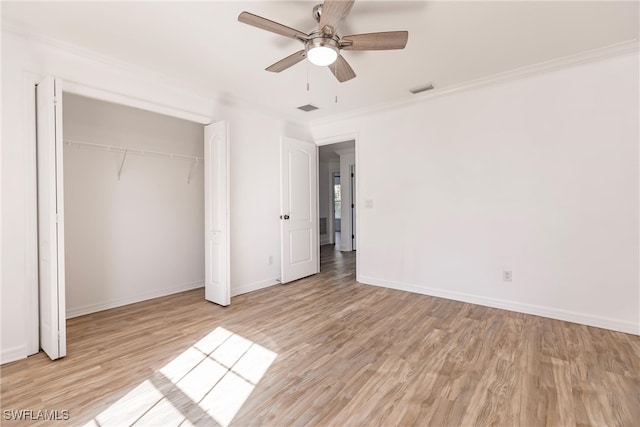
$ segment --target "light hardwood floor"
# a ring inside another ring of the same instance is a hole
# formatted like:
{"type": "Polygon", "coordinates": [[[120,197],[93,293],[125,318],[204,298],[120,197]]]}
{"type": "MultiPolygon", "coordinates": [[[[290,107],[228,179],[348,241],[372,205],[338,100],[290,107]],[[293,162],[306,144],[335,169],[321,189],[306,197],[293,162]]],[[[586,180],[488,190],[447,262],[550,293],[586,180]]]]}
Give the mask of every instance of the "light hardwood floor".
{"type": "Polygon", "coordinates": [[[54,424],[89,425],[215,425],[220,424],[270,426],[297,425],[372,425],[469,426],[473,425],[526,426],[640,425],[640,337],[559,321],[355,283],[354,254],[336,252],[331,246],[321,249],[323,272],[314,277],[232,298],[232,305],[226,309],[204,301],[201,289],[68,320],[68,357],[51,363],[42,353],[1,367],[3,425],[17,424],[4,420],[4,410],[69,410],[70,420],[54,424]]]}

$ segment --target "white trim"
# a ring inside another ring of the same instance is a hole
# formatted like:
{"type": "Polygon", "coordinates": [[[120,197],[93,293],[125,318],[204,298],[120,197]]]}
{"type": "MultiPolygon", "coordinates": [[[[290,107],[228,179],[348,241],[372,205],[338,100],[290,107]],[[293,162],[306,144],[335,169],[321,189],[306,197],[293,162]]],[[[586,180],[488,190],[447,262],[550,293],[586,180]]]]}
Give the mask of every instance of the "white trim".
{"type": "Polygon", "coordinates": [[[81,307],[69,308],[66,313],[66,318],[68,319],[109,309],[127,305],[152,299],[187,291],[204,287],[204,280],[185,284],[176,287],[157,290],[147,292],[130,297],[117,299],[99,303],[86,305],[81,307]]]}
{"type": "MultiPolygon", "coordinates": [[[[407,98],[396,101],[380,103],[376,105],[330,115],[313,120],[308,120],[295,116],[287,111],[256,104],[244,99],[207,88],[207,98],[215,102],[218,106],[249,110],[305,127],[313,127],[345,120],[364,115],[421,102],[432,97],[493,84],[555,70],[640,51],[640,41],[636,38],[603,47],[543,62],[446,87],[440,87],[416,96],[407,94],[407,98]]],[[[178,78],[172,78],[160,73],[151,71],[147,68],[71,44],[34,31],[26,30],[22,27],[13,23],[2,23],[2,31],[22,38],[115,68],[123,70],[131,74],[159,82],[194,95],[202,92],[202,88],[195,87],[191,82],[178,78]]],[[[69,81],[64,76],[60,76],[65,82],[69,81]]]]}
{"type": "Polygon", "coordinates": [[[25,350],[28,355],[37,354],[40,348],[39,333],[39,295],[38,280],[39,268],[38,264],[37,205],[36,134],[36,106],[35,87],[41,76],[28,72],[23,72],[24,107],[23,114],[25,119],[23,123],[25,167],[24,169],[25,183],[24,193],[25,197],[25,282],[26,344],[25,350]]]}
{"type": "Polygon", "coordinates": [[[316,145],[321,146],[344,142],[352,141],[357,142],[358,136],[358,132],[351,132],[349,133],[316,139],[314,141],[316,145]]]}
{"type": "Polygon", "coordinates": [[[67,80],[63,81],[63,91],[69,93],[90,98],[131,107],[185,120],[205,125],[212,122],[211,117],[191,112],[165,105],[148,101],[140,98],[136,98],[131,96],[103,90],[67,80]]]}
{"type": "Polygon", "coordinates": [[[320,158],[319,147],[315,144],[316,172],[316,184],[315,188],[316,202],[316,224],[315,231],[317,238],[317,257],[316,274],[320,273],[321,269],[320,262],[320,246],[322,245],[321,241],[320,232],[319,226],[320,226],[320,164],[320,158]]]}
{"type": "Polygon", "coordinates": [[[233,288],[231,292],[231,296],[233,297],[255,291],[270,287],[276,285],[280,284],[280,281],[276,278],[272,278],[274,279],[270,279],[252,283],[233,288]]]}
{"type": "MultiPolygon", "coordinates": [[[[203,88],[184,78],[176,78],[127,61],[122,60],[85,48],[74,45],[35,31],[27,30],[22,26],[7,22],[2,22],[2,31],[38,44],[51,48],[120,70],[137,77],[154,81],[193,96],[197,96],[215,103],[215,108],[230,108],[242,110],[248,110],[300,126],[308,127],[308,122],[290,112],[282,109],[277,109],[254,103],[249,100],[227,94],[212,87],[205,88],[206,95],[202,96],[203,88]]],[[[137,107],[131,104],[118,101],[108,101],[143,109],[204,124],[209,124],[215,121],[210,118],[205,122],[200,121],[204,116],[195,113],[185,112],[190,118],[178,116],[146,107],[137,107]]],[[[64,80],[63,91],[72,91],[67,89],[66,83],[72,81],[65,76],[58,76],[64,80]]],[[[108,100],[89,94],[76,93],[80,95],[103,100],[108,100]]],[[[91,92],[95,90],[101,92],[99,88],[84,87],[91,92]]],[[[161,107],[171,108],[171,106],[165,105],[161,107]]],[[[139,99],[144,103],[144,99],[139,99]]]]}
{"type": "Polygon", "coordinates": [[[0,354],[0,365],[12,362],[17,360],[24,359],[28,356],[27,349],[25,345],[20,345],[4,350],[0,354]]]}
{"type": "Polygon", "coordinates": [[[337,114],[323,117],[309,122],[309,126],[313,129],[315,127],[348,120],[370,114],[420,103],[433,98],[459,92],[503,83],[584,64],[595,62],[619,56],[640,52],[640,42],[637,38],[622,42],[576,54],[571,55],[495,74],[477,79],[463,82],[447,87],[438,87],[433,90],[417,95],[409,95],[401,100],[383,103],[337,114]]]}
{"type": "MultiPolygon", "coordinates": [[[[204,97],[200,95],[202,88],[194,85],[187,80],[170,77],[165,74],[125,61],[90,50],[34,31],[28,30],[21,26],[10,22],[2,22],[2,31],[25,40],[30,43],[34,43],[48,49],[52,49],[87,60],[105,65],[111,68],[123,71],[134,77],[150,80],[192,96],[197,96],[203,99],[214,101],[219,92],[211,96],[204,97]]],[[[77,84],[84,87],[78,89],[90,91],[86,94],[78,92],[78,95],[119,103],[124,105],[135,106],[130,104],[117,101],[111,101],[99,97],[100,93],[108,95],[108,93],[98,88],[77,84]],[[98,96],[92,95],[94,89],[98,96]]],[[[68,89],[66,84],[73,81],[68,76],[56,75],[63,80],[63,91],[69,91],[75,93],[73,88],[68,89]]],[[[141,98],[140,101],[146,102],[141,98]]]]}
{"type": "MultiPolygon", "coordinates": [[[[309,123],[295,116],[287,110],[271,107],[251,101],[252,100],[242,99],[238,96],[226,95],[223,97],[211,97],[220,107],[233,109],[239,111],[246,111],[246,110],[290,124],[301,127],[305,129],[309,128],[309,123]]],[[[302,112],[298,112],[298,114],[307,114],[302,112]]]]}
{"type": "Polygon", "coordinates": [[[366,276],[360,276],[357,281],[364,284],[393,289],[474,304],[516,312],[534,315],[596,327],[637,335],[640,335],[640,325],[625,321],[550,307],[529,304],[493,298],[429,287],[392,281],[366,276]]]}

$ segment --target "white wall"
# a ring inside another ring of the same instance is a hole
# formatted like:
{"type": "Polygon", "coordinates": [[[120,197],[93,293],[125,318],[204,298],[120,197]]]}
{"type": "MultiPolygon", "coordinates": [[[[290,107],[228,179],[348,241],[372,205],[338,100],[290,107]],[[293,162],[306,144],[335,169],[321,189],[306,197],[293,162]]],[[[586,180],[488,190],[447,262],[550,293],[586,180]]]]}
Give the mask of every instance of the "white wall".
{"type": "Polygon", "coordinates": [[[205,98],[167,81],[153,72],[120,66],[105,59],[70,51],[3,32],[2,37],[2,231],[2,265],[0,291],[0,364],[22,358],[29,354],[36,319],[28,315],[33,301],[32,288],[37,285],[37,272],[35,262],[35,167],[33,122],[33,84],[41,77],[48,74],[87,88],[95,88],[176,111],[210,117],[214,120],[228,119],[230,123],[231,247],[232,253],[231,278],[233,295],[277,282],[279,271],[280,236],[272,230],[279,229],[279,143],[281,134],[310,140],[307,128],[289,124],[280,119],[230,106],[224,106],[212,99],[205,98]],[[274,264],[267,264],[270,254],[274,264]]]}
{"type": "Polygon", "coordinates": [[[330,209],[330,218],[331,218],[329,226],[330,238],[330,243],[338,245],[341,243],[336,241],[335,237],[336,233],[336,221],[335,216],[336,216],[333,197],[334,197],[333,190],[333,178],[335,173],[340,174],[340,162],[339,158],[337,159],[332,159],[329,163],[329,178],[330,186],[329,203],[331,204],[330,209]]]}
{"type": "Polygon", "coordinates": [[[352,215],[351,204],[352,200],[351,189],[351,167],[355,165],[355,149],[347,149],[349,150],[338,151],[340,158],[340,172],[341,194],[341,234],[340,251],[353,251],[353,241],[351,237],[354,233],[352,226],[352,215]]]}
{"type": "Polygon", "coordinates": [[[311,137],[307,129],[285,123],[259,113],[234,109],[226,109],[222,114],[230,122],[230,155],[231,169],[230,173],[231,233],[231,295],[233,296],[270,286],[278,283],[280,276],[280,177],[280,135],[311,141],[311,137]]]}
{"type": "Polygon", "coordinates": [[[640,330],[639,247],[639,85],[638,54],[629,54],[521,79],[431,98],[416,104],[312,128],[316,140],[358,132],[358,226],[359,280],[368,283],[573,321],[639,334],[640,330]],[[513,283],[502,282],[502,269],[513,270],[513,283]],[[363,208],[365,199],[373,201],[373,208],[363,208]]]}
{"type": "MultiPolygon", "coordinates": [[[[187,183],[191,161],[131,154],[126,157],[119,181],[117,176],[121,154],[64,145],[65,246],[67,318],[197,287],[204,286],[204,210],[203,163],[196,164],[192,170],[191,181],[187,183]]],[[[65,93],[63,99],[63,139],[203,157],[203,125],[140,110],[65,93]]]]}
{"type": "Polygon", "coordinates": [[[329,226],[332,219],[330,216],[331,212],[330,205],[331,193],[330,182],[329,161],[320,161],[318,167],[318,204],[319,220],[324,217],[327,222],[326,225],[326,233],[320,234],[319,239],[320,245],[330,244],[329,226]]]}

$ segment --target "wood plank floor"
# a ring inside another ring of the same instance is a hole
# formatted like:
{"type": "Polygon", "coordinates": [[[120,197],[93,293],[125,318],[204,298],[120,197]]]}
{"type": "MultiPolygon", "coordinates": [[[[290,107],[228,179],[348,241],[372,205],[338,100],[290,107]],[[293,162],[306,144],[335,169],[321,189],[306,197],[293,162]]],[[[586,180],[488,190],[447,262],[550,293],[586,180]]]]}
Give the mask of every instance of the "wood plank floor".
{"type": "Polygon", "coordinates": [[[321,250],[323,273],[285,286],[278,286],[233,298],[231,306],[223,308],[204,301],[201,289],[68,320],[68,357],[51,363],[42,353],[1,367],[2,425],[31,424],[6,421],[6,410],[69,410],[69,421],[39,421],[39,425],[241,425],[264,426],[309,425],[531,426],[640,425],[640,337],[580,325],[355,283],[354,253],[343,254],[328,246],[321,250]]]}

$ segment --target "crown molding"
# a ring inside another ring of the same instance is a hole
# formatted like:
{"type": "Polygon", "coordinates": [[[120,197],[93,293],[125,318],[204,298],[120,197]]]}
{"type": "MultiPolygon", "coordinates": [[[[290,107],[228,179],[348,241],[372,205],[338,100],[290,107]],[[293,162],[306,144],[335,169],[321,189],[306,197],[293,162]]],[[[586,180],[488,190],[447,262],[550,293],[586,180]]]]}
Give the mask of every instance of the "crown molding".
{"type": "Polygon", "coordinates": [[[309,123],[298,118],[287,112],[271,108],[261,104],[257,104],[246,99],[241,98],[235,95],[227,94],[215,99],[220,106],[241,110],[247,110],[282,121],[308,129],[309,127],[309,123]]]}
{"type": "Polygon", "coordinates": [[[431,91],[401,99],[334,114],[316,119],[304,120],[286,111],[271,108],[265,105],[257,104],[233,95],[208,87],[204,91],[208,95],[202,96],[203,89],[186,80],[173,77],[124,61],[34,32],[12,23],[2,22],[2,31],[16,35],[30,41],[109,66],[126,72],[138,77],[142,77],[194,96],[210,100],[217,106],[251,111],[309,129],[320,126],[352,119],[370,114],[421,103],[438,97],[460,92],[503,83],[574,66],[639,52],[640,44],[638,38],[528,66],[449,86],[439,87],[431,91]]]}
{"type": "MultiPolygon", "coordinates": [[[[35,32],[27,30],[21,26],[8,22],[2,22],[1,32],[19,37],[27,41],[60,51],[66,54],[77,56],[89,61],[98,62],[112,68],[117,69],[137,78],[147,79],[154,82],[185,93],[189,95],[212,101],[216,107],[239,109],[247,110],[305,128],[309,128],[309,123],[298,118],[287,112],[276,110],[260,104],[253,103],[236,96],[208,87],[203,91],[202,86],[197,86],[189,81],[164,74],[135,64],[98,53],[94,51],[35,32]],[[204,91],[206,95],[202,95],[204,91]]],[[[82,86],[79,82],[71,82],[70,89],[82,86]]],[[[203,118],[199,117],[193,121],[201,122],[203,118]]],[[[100,88],[90,88],[94,91],[100,91],[100,88]]],[[[194,117],[199,115],[192,113],[194,117]]],[[[64,76],[60,76],[64,81],[64,76]]],[[[146,100],[136,100],[142,102],[146,100]]]]}
{"type": "Polygon", "coordinates": [[[198,89],[200,93],[202,88],[198,88],[189,81],[169,76],[160,72],[150,70],[144,67],[87,49],[74,44],[70,43],[35,32],[10,22],[2,22],[2,32],[11,34],[30,42],[44,46],[46,48],[52,48],[66,54],[70,54],[84,59],[89,61],[98,62],[107,66],[126,72],[135,77],[141,77],[149,79],[156,83],[162,84],[198,97],[205,98],[194,92],[198,89]]]}
{"type": "Polygon", "coordinates": [[[456,93],[488,86],[496,85],[537,75],[616,57],[640,52],[640,39],[633,39],[603,47],[523,67],[450,86],[440,87],[428,92],[395,101],[382,103],[372,106],[324,117],[310,122],[311,128],[344,121],[371,114],[393,109],[422,103],[435,98],[456,93]]]}

